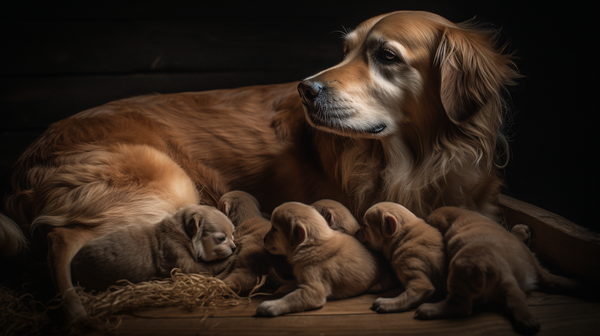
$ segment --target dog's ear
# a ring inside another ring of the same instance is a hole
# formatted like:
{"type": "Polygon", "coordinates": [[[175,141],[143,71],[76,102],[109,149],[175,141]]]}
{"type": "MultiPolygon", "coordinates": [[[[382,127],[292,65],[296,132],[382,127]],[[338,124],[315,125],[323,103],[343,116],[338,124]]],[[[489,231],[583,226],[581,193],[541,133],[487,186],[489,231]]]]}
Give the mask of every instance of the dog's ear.
{"type": "Polygon", "coordinates": [[[398,227],[398,220],[392,215],[388,213],[385,213],[383,217],[383,225],[382,230],[384,234],[388,237],[390,237],[397,231],[398,227]]]}
{"type": "Polygon", "coordinates": [[[301,224],[299,223],[295,223],[297,224],[293,226],[291,233],[291,237],[290,242],[293,248],[297,247],[298,246],[304,242],[306,238],[306,231],[305,227],[301,224]]]}
{"type": "Polygon", "coordinates": [[[446,28],[436,55],[436,59],[439,64],[441,72],[441,86],[440,90],[442,103],[449,118],[455,123],[461,123],[471,118],[478,110],[492,99],[496,99],[495,95],[505,86],[514,84],[513,79],[518,77],[512,66],[511,56],[496,51],[494,45],[494,35],[466,27],[465,28],[453,27],[446,28]]]}
{"type": "Polygon", "coordinates": [[[185,224],[184,222],[185,229],[188,235],[192,238],[196,237],[198,234],[202,232],[203,228],[203,217],[200,213],[196,212],[192,214],[185,217],[185,224]]]}

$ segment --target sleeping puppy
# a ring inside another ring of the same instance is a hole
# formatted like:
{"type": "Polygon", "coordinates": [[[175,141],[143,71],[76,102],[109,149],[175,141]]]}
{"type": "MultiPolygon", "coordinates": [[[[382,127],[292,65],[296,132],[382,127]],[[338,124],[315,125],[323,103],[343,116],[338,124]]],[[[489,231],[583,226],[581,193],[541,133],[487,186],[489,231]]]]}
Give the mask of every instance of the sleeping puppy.
{"type": "Polygon", "coordinates": [[[281,276],[292,278],[291,270],[284,257],[271,254],[264,247],[263,238],[271,227],[270,223],[261,213],[258,201],[251,195],[242,191],[231,191],[222,196],[219,202],[219,209],[231,219],[235,227],[234,234],[236,241],[237,248],[234,255],[230,258],[231,262],[223,272],[217,276],[231,288],[239,293],[248,294],[257,284],[257,279],[264,275],[269,275],[263,288],[278,287],[292,281],[285,281],[281,276]]]}
{"type": "Polygon", "coordinates": [[[88,290],[105,290],[119,280],[126,279],[133,283],[149,280],[154,277],[168,277],[173,268],[179,268],[185,273],[207,273],[213,275],[221,271],[220,264],[208,262],[229,257],[236,249],[232,235],[234,227],[230,220],[214,207],[201,205],[190,205],[181,209],[172,216],[168,216],[154,226],[128,226],[107,235],[94,239],[84,246],[75,256],[72,263],[73,280],[88,290]]]}
{"type": "Polygon", "coordinates": [[[579,286],[577,282],[551,274],[540,266],[535,257],[522,242],[522,238],[510,233],[492,220],[478,213],[454,207],[443,207],[433,212],[428,218],[428,222],[440,230],[444,236],[450,265],[447,283],[448,295],[446,299],[438,303],[420,305],[414,317],[422,319],[432,319],[468,316],[474,303],[500,303],[506,306],[510,312],[516,331],[523,334],[534,334],[540,330],[540,324],[533,316],[527,306],[525,292],[534,289],[536,283],[555,290],[570,292],[576,290],[579,286]]]}
{"type": "Polygon", "coordinates": [[[320,308],[324,305],[327,299],[341,299],[359,295],[392,279],[386,279],[386,272],[380,268],[376,257],[352,236],[331,229],[325,220],[315,208],[301,203],[289,202],[277,207],[271,215],[271,228],[264,238],[265,247],[272,253],[285,256],[292,267],[294,275],[298,283],[298,288],[281,298],[262,302],[257,309],[257,316],[274,316],[320,308]]]}
{"type": "Polygon", "coordinates": [[[359,230],[360,226],[356,219],[346,207],[340,203],[336,201],[328,199],[324,199],[313,203],[312,205],[326,220],[331,228],[353,236],[355,236],[356,232],[359,230]]]}
{"type": "Polygon", "coordinates": [[[382,252],[391,265],[405,289],[400,295],[394,298],[379,298],[374,301],[373,309],[379,313],[400,312],[414,308],[433,296],[437,292],[443,292],[445,277],[445,255],[443,238],[440,232],[399,204],[388,202],[381,202],[371,207],[365,214],[362,227],[357,234],[358,240],[373,250],[382,252]]]}

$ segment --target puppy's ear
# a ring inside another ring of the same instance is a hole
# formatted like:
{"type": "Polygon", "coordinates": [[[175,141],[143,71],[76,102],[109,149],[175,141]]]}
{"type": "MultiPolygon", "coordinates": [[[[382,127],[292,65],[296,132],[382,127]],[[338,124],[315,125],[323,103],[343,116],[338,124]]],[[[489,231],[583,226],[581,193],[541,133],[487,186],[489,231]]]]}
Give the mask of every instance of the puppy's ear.
{"type": "Polygon", "coordinates": [[[331,210],[324,207],[319,210],[320,214],[324,217],[330,227],[332,227],[334,223],[334,219],[335,220],[333,212],[331,210]]]}
{"type": "Polygon", "coordinates": [[[193,213],[192,215],[186,216],[184,225],[186,231],[188,235],[192,238],[196,237],[198,234],[202,232],[203,228],[203,216],[199,213],[193,213]]]}
{"type": "Polygon", "coordinates": [[[298,223],[292,227],[291,238],[290,240],[292,247],[296,247],[303,243],[305,241],[306,237],[306,230],[305,228],[302,224],[298,223]]]}
{"type": "Polygon", "coordinates": [[[383,228],[383,233],[388,237],[390,237],[397,231],[398,227],[398,222],[396,218],[392,215],[388,213],[384,214],[383,228]]]}
{"type": "Polygon", "coordinates": [[[231,209],[231,205],[229,201],[224,199],[221,199],[219,203],[219,210],[227,216],[229,217],[229,213],[231,209]]]}
{"type": "Polygon", "coordinates": [[[482,31],[478,31],[465,25],[465,28],[446,28],[436,55],[436,59],[440,66],[441,74],[441,101],[449,118],[455,123],[461,123],[469,119],[483,106],[496,97],[503,87],[514,84],[513,79],[519,76],[512,67],[511,55],[502,54],[494,49],[494,35],[482,31]]]}

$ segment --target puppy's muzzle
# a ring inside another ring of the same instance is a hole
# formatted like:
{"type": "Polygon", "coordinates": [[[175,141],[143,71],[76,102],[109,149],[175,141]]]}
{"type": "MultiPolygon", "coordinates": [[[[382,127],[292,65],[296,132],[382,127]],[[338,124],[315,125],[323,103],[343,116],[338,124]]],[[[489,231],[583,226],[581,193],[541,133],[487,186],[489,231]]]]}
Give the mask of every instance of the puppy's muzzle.
{"type": "Polygon", "coordinates": [[[303,106],[306,106],[309,111],[315,109],[315,100],[320,96],[324,89],[324,87],[320,82],[306,81],[307,80],[300,82],[297,88],[301,98],[303,106]]]}

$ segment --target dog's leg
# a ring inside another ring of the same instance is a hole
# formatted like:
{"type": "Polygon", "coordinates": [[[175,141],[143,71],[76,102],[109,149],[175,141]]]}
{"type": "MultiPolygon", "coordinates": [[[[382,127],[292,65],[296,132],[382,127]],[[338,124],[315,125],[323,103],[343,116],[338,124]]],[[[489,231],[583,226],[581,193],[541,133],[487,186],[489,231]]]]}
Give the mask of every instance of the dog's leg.
{"type": "Polygon", "coordinates": [[[401,312],[406,311],[417,306],[426,300],[435,292],[435,288],[426,274],[419,271],[410,271],[410,280],[406,281],[406,273],[401,278],[403,283],[405,283],[405,291],[395,298],[379,298],[374,301],[372,309],[379,313],[401,312]]]}
{"type": "Polygon", "coordinates": [[[57,288],[63,299],[63,308],[65,315],[67,325],[72,325],[76,323],[85,321],[88,317],[79,297],[73,287],[71,277],[71,261],[78,251],[89,241],[94,238],[88,228],[68,227],[54,227],[47,237],[48,241],[48,260],[50,269],[57,288]]]}
{"type": "Polygon", "coordinates": [[[529,335],[537,333],[540,329],[540,324],[531,313],[527,305],[526,299],[526,295],[519,287],[515,279],[514,278],[504,281],[502,285],[501,285],[505,292],[504,294],[506,298],[506,304],[508,309],[512,315],[512,317],[516,331],[521,334],[525,334],[529,335]]]}
{"type": "Polygon", "coordinates": [[[272,317],[284,314],[304,311],[321,308],[326,303],[327,293],[325,287],[320,283],[316,284],[313,283],[309,284],[303,284],[299,286],[299,288],[279,299],[266,301],[262,302],[258,307],[256,312],[258,316],[265,316],[272,317]]]}

